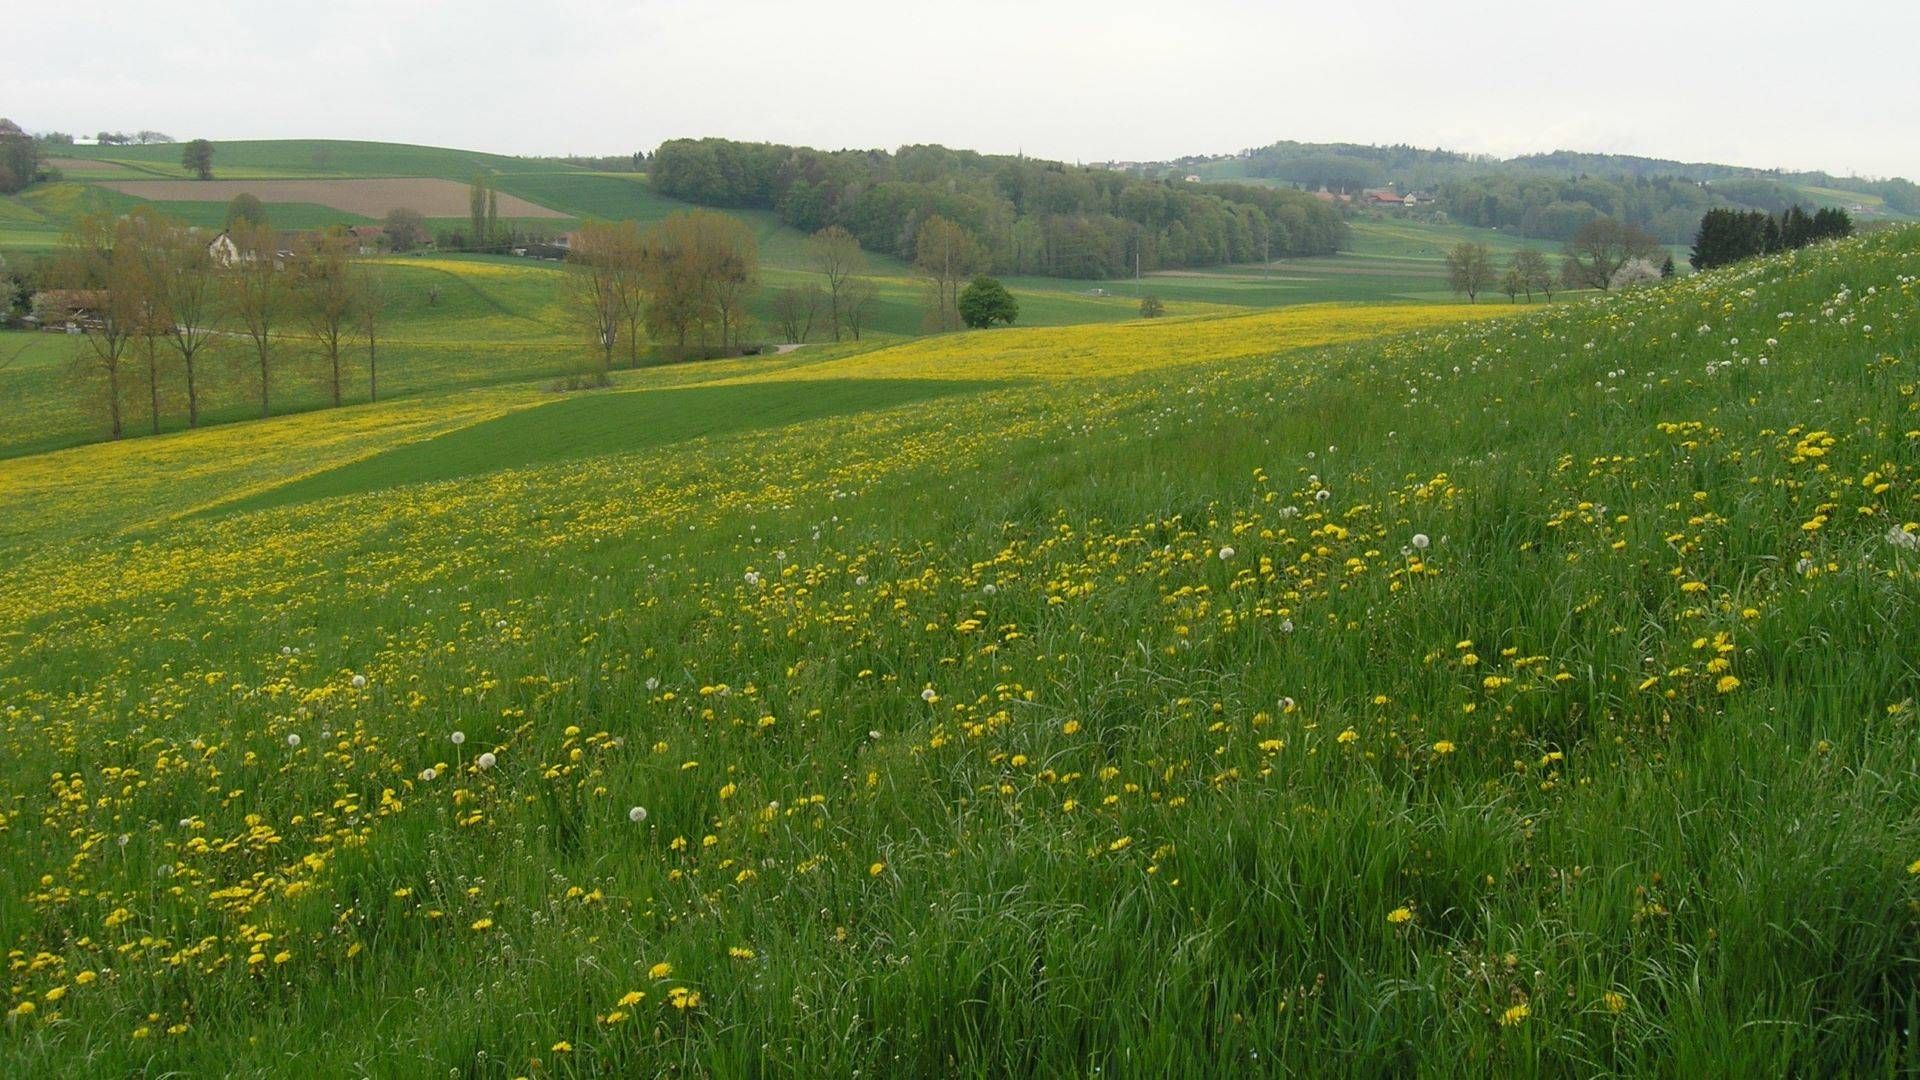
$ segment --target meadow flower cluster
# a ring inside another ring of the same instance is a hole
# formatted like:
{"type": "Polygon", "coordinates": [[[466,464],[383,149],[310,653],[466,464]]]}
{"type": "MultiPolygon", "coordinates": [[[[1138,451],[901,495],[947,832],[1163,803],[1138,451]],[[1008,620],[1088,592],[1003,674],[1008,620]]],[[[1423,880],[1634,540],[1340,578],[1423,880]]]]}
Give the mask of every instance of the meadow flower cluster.
{"type": "MultiPolygon", "coordinates": [[[[241,514],[203,503],[53,543],[61,514],[111,499],[114,470],[87,492],[40,485],[0,583],[0,835],[8,998],[0,1054],[30,1073],[85,1059],[108,1071],[303,1062],[323,1073],[403,1071],[426,1061],[483,1075],[665,1071],[851,1073],[1311,1070],[1335,1054],[1354,1069],[1804,1071],[1910,1066],[1920,921],[1920,805],[1912,632],[1920,613],[1920,257],[1914,231],[1825,246],[1615,297],[1478,323],[1381,311],[1375,330],[1417,331],[1355,342],[1368,308],[1198,323],[1130,353],[1128,327],[1037,332],[969,371],[962,337],[854,356],[846,375],[1025,378],[955,396],[581,461],[526,466],[241,514]]],[[[67,458],[123,467],[120,447],[67,458]]]]}

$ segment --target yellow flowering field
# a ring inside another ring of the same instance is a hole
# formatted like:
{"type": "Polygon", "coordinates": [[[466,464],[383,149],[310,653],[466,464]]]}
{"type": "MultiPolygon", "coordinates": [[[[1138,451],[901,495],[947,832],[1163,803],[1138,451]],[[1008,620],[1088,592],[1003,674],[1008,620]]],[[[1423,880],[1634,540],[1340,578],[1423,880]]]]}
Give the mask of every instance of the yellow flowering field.
{"type": "MultiPolygon", "coordinates": [[[[1100,378],[1161,368],[1267,356],[1293,349],[1320,346],[1513,313],[1512,306],[1448,304],[1363,305],[1320,304],[1295,306],[1251,314],[1193,316],[1089,326],[1014,328],[967,334],[937,336],[903,343],[833,364],[830,372],[837,377],[899,377],[1100,378]]],[[[785,377],[817,378],[820,373],[804,365],[790,370],[785,377]]]]}
{"type": "MultiPolygon", "coordinates": [[[[520,437],[451,439],[574,414],[544,390],[502,390],[223,430],[8,465],[0,589],[0,926],[9,968],[0,1056],[8,1074],[624,1075],[1849,1074],[1911,1071],[1920,973],[1920,349],[1920,230],[1900,230],[1505,319],[1360,307],[1061,331],[991,331],[828,358],[713,370],[743,412],[816,393],[822,405],[791,424],[725,424],[555,461],[520,437]],[[255,492],[399,447],[463,455],[457,475],[239,510],[220,491],[255,492]],[[857,397],[874,379],[980,379],[935,397],[857,397]]],[[[688,368],[608,394],[672,395],[688,368]]]]}

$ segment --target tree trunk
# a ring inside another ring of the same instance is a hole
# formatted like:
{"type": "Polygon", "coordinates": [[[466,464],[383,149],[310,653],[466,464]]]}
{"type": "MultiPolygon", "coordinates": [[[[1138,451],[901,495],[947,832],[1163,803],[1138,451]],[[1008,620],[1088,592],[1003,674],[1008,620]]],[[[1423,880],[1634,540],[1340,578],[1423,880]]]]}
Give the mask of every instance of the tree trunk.
{"type": "Polygon", "coordinates": [[[197,428],[198,415],[197,410],[197,392],[193,357],[191,353],[184,353],[183,358],[187,386],[189,413],[189,428],[197,428]]]}
{"type": "Polygon", "coordinates": [[[158,435],[160,431],[160,406],[159,402],[157,357],[150,341],[147,347],[147,358],[149,373],[150,399],[150,418],[152,434],[158,435]]]}
{"type": "Polygon", "coordinates": [[[269,376],[269,364],[267,350],[262,342],[259,359],[261,375],[261,415],[263,419],[270,417],[269,376]]]}
{"type": "Polygon", "coordinates": [[[119,389],[119,367],[117,359],[108,370],[109,400],[108,404],[112,439],[119,440],[123,434],[123,425],[121,403],[119,389]]]}
{"type": "Polygon", "coordinates": [[[340,407],[342,403],[342,372],[341,361],[338,344],[330,345],[330,357],[332,377],[331,381],[332,403],[334,407],[340,407]]]}
{"type": "Polygon", "coordinates": [[[377,364],[375,335],[370,327],[368,336],[369,378],[370,401],[377,401],[377,364]]]}

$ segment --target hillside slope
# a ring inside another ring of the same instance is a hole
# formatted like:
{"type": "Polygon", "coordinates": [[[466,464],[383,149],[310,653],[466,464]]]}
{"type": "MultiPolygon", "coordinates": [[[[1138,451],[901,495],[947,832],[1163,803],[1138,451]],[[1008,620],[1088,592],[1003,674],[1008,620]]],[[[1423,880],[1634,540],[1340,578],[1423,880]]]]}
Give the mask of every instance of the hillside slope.
{"type": "Polygon", "coordinates": [[[874,394],[873,354],[815,366],[791,424],[707,429],[665,446],[597,426],[595,452],[182,520],[69,532],[75,512],[131,500],[138,478],[166,474],[211,491],[236,463],[230,431],[71,451],[59,470],[99,480],[19,506],[0,483],[0,515],[27,524],[0,565],[1,933],[17,956],[0,1053],[22,1075],[85,1059],[96,1071],[533,1072],[1198,1075],[1228,1072],[1820,1075],[1913,1070],[1920,975],[1920,676],[1909,645],[1920,611],[1920,230],[1903,230],[1537,313],[1306,350],[1187,356],[1177,335],[1059,377],[907,397],[874,394]]]}

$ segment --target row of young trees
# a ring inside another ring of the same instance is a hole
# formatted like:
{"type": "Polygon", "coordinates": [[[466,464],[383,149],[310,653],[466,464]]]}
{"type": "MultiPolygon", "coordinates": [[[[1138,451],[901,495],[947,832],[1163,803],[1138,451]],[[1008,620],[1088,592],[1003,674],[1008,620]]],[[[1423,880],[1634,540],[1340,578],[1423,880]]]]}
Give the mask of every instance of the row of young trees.
{"type": "Polygon", "coordinates": [[[75,371],[102,403],[111,438],[125,434],[128,401],[143,383],[154,433],[162,424],[163,383],[182,379],[189,428],[200,424],[209,356],[219,351],[246,364],[257,381],[261,416],[270,415],[276,376],[286,361],[289,336],[299,336],[322,360],[333,406],[342,404],[349,353],[364,343],[369,397],[378,399],[377,346],[387,296],[376,270],[352,259],[352,240],[338,231],[303,234],[284,258],[272,228],[241,221],[228,232],[234,248],[210,250],[207,234],[142,206],[123,216],[100,213],[79,216],[63,238],[52,276],[84,340],[75,371]]]}
{"type": "Polygon", "coordinates": [[[1767,254],[1800,248],[1822,240],[1847,237],[1854,231],[1851,216],[1840,208],[1822,208],[1810,215],[1797,204],[1776,215],[1755,211],[1716,209],[1704,214],[1694,237],[1689,263],[1695,268],[1704,270],[1767,254]]]}
{"type": "Polygon", "coordinates": [[[595,346],[594,382],[605,384],[623,343],[629,366],[639,366],[642,344],[648,337],[670,339],[683,355],[696,342],[703,352],[717,343],[721,352],[741,345],[748,325],[747,305],[760,284],[757,242],[744,221],[704,209],[670,215],[644,230],[632,221],[588,221],[574,233],[568,260],[570,271],[563,284],[563,300],[595,346]]]}
{"type": "Polygon", "coordinates": [[[1302,191],[1235,184],[1211,185],[1143,179],[1120,172],[930,146],[909,146],[896,151],[823,151],[800,147],[703,139],[668,141],[653,154],[650,181],[664,194],[708,206],[771,209],[790,225],[811,232],[836,224],[855,236],[866,249],[918,262],[922,224],[937,216],[964,229],[981,250],[989,268],[1001,272],[1089,278],[1126,276],[1149,270],[1333,253],[1345,238],[1346,226],[1338,210],[1302,191]]]}

